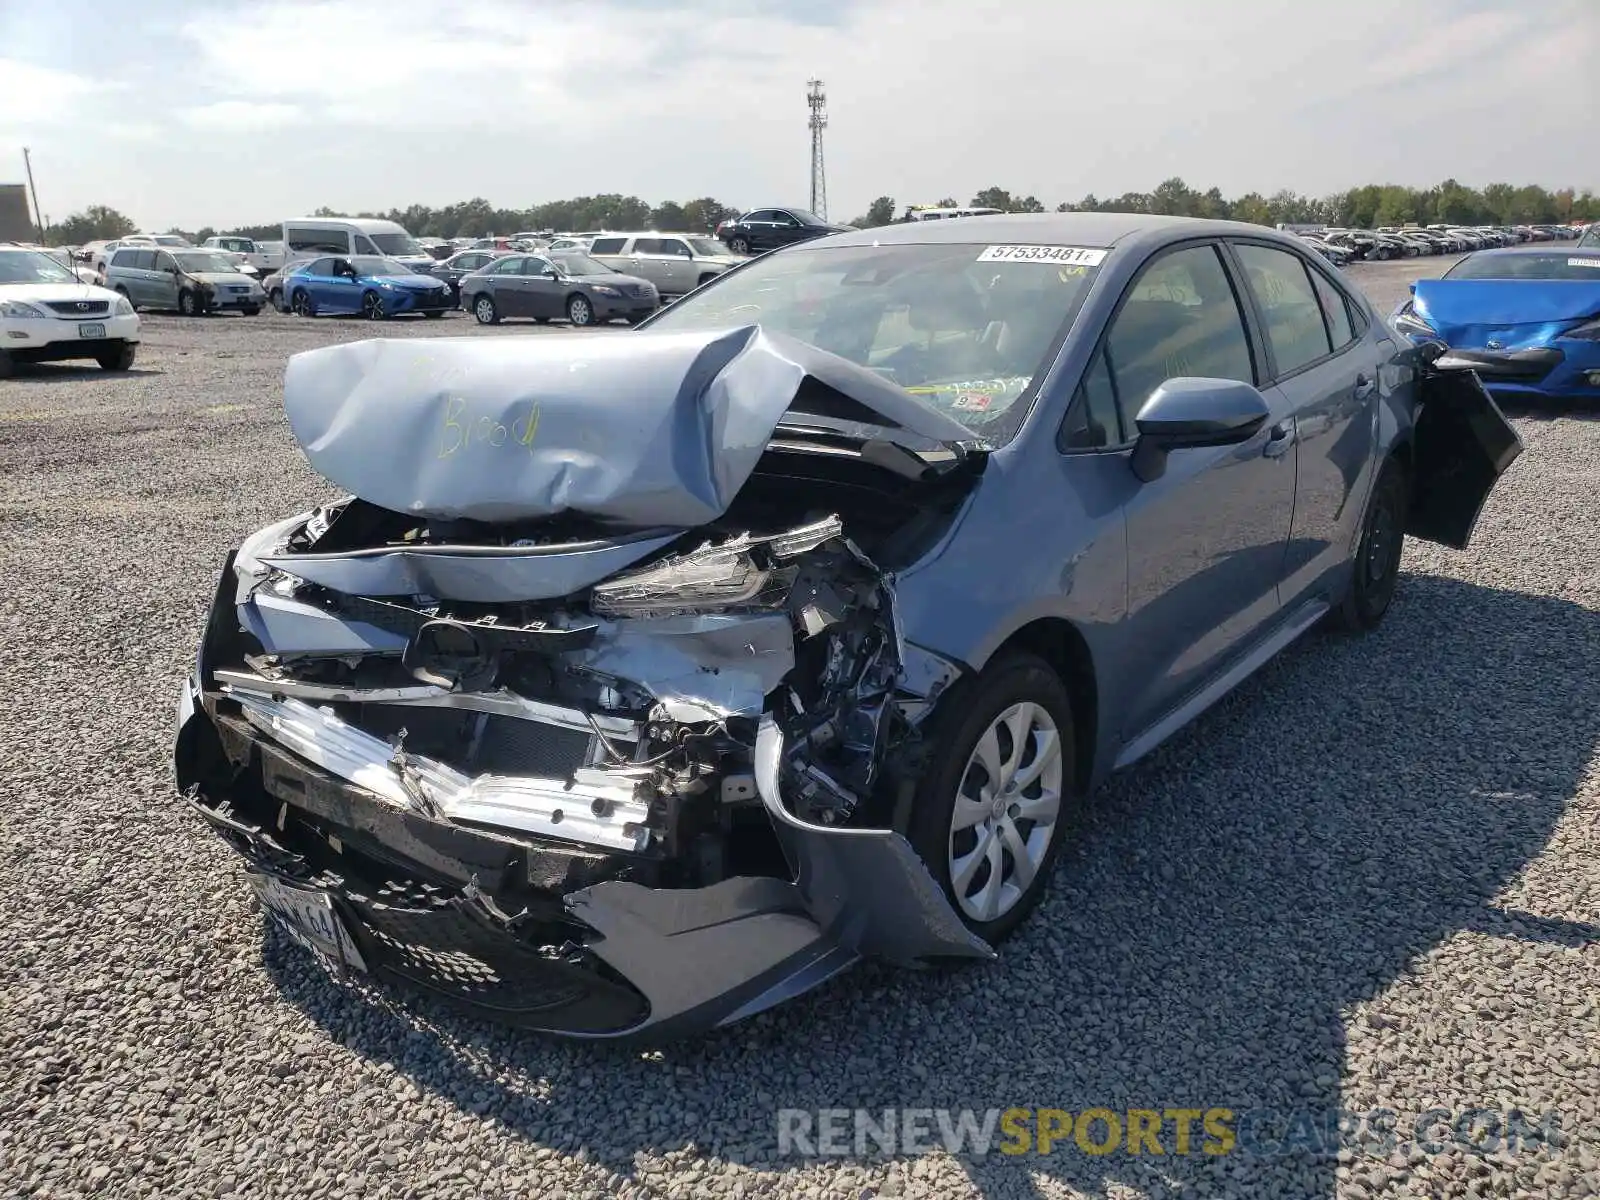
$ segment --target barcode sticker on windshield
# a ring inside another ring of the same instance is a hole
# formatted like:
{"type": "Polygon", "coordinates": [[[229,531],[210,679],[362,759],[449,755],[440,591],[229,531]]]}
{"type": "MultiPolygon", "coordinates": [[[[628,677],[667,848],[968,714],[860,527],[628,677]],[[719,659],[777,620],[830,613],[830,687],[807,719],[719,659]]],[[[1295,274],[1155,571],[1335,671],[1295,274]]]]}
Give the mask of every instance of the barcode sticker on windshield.
{"type": "Polygon", "coordinates": [[[1600,269],[1600,257],[1588,258],[1573,257],[1568,259],[1568,266],[1575,267],[1587,267],[1600,269]]]}
{"type": "Polygon", "coordinates": [[[1041,245],[992,245],[984,249],[976,260],[982,262],[1036,262],[1054,265],[1099,266],[1109,252],[1104,249],[1041,245]]]}

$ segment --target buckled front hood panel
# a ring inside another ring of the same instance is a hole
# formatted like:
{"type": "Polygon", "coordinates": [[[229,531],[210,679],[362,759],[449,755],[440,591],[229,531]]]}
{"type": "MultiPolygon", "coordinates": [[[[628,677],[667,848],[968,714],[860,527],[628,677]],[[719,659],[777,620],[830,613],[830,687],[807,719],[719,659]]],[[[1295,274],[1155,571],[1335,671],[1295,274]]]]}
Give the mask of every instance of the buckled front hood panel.
{"type": "Polygon", "coordinates": [[[549,335],[498,339],[371,340],[313,350],[291,357],[285,380],[285,406],[292,430],[313,468],[334,484],[388,510],[435,518],[506,522],[575,513],[628,526],[692,528],[720,517],[750,475],[775,429],[808,377],[850,397],[890,429],[904,427],[923,438],[965,435],[962,425],[923,408],[892,384],[842,359],[752,326],[719,332],[549,335]]]}

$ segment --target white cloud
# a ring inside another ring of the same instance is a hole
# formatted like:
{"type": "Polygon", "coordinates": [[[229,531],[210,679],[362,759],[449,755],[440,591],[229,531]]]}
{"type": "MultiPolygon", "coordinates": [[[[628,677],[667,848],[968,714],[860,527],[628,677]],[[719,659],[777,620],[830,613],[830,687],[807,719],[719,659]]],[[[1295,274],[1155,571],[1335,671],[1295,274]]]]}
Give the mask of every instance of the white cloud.
{"type": "Polygon", "coordinates": [[[302,120],[302,110],[296,105],[272,102],[254,102],[239,100],[227,100],[182,110],[177,114],[180,121],[196,129],[235,132],[251,132],[279,128],[302,120]]]}
{"type": "Polygon", "coordinates": [[[87,99],[111,89],[109,84],[67,71],[0,56],[0,131],[20,131],[69,124],[83,117],[87,99]]]}
{"type": "MultiPolygon", "coordinates": [[[[615,190],[655,200],[711,194],[731,203],[804,202],[809,181],[804,81],[816,74],[827,80],[830,214],[849,218],[883,192],[905,203],[966,196],[991,183],[1050,201],[1149,189],[1172,174],[1229,193],[1286,188],[1319,193],[1358,183],[1510,180],[1597,187],[1600,159],[1574,152],[1573,139],[1600,104],[1600,29],[1591,0],[1410,0],[1402,16],[1389,0],[1343,0],[1335,17],[1311,20],[1294,0],[1235,0],[1224,6],[1154,0],[808,0],[740,5],[694,0],[653,8],[636,0],[536,7],[512,0],[440,8],[433,0],[270,0],[223,6],[188,0],[165,37],[148,39],[116,119],[171,129],[167,145],[112,142],[83,104],[57,102],[95,84],[74,75],[13,87],[0,62],[0,95],[55,95],[32,111],[60,124],[59,160],[78,154],[74,170],[52,172],[57,201],[135,206],[146,223],[210,224],[272,220],[291,210],[439,204],[481,195],[502,206],[615,190]],[[180,73],[198,85],[169,92],[141,80],[180,73]],[[231,180],[227,195],[207,184],[207,175],[231,180]]],[[[112,55],[107,71],[134,69],[112,55]]]]}

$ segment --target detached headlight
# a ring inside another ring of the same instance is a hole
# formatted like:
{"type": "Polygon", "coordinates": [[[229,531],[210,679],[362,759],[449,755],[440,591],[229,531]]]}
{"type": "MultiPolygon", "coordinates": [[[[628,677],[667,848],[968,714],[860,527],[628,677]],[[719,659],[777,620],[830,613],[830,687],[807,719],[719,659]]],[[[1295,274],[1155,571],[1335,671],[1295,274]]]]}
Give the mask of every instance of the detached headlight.
{"type": "Polygon", "coordinates": [[[114,316],[122,317],[134,315],[134,310],[132,305],[128,298],[120,295],[113,305],[112,312],[114,316]]]}
{"type": "Polygon", "coordinates": [[[697,549],[592,588],[590,608],[597,616],[662,616],[740,608],[779,608],[785,603],[797,569],[780,565],[842,534],[842,522],[835,516],[773,537],[753,538],[746,534],[719,545],[706,544],[697,549]]]}
{"type": "Polygon", "coordinates": [[[613,287],[606,285],[594,285],[593,289],[595,293],[610,297],[619,297],[621,294],[619,290],[613,287]]]}
{"type": "Polygon", "coordinates": [[[0,301],[0,316],[5,318],[30,320],[35,319],[49,319],[49,314],[35,306],[21,301],[0,301]]]}

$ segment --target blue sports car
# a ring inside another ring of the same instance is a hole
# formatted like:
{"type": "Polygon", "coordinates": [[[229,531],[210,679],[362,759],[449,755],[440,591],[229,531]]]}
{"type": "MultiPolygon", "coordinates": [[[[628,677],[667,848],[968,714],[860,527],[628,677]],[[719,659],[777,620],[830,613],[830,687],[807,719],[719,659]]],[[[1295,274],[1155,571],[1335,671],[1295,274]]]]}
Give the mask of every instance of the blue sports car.
{"type": "Polygon", "coordinates": [[[431,318],[440,318],[455,305],[450,287],[441,280],[416,273],[395,260],[376,256],[330,257],[315,258],[295,267],[284,276],[282,291],[285,305],[296,315],[359,314],[375,321],[409,313],[422,313],[431,318]]]}
{"type": "Polygon", "coordinates": [[[1581,243],[1575,248],[1500,249],[1467,255],[1441,278],[1414,283],[1411,297],[1390,318],[1396,329],[1414,343],[1434,342],[1449,349],[1436,365],[1474,369],[1488,389],[1504,397],[1600,397],[1600,244],[1581,243]]]}

